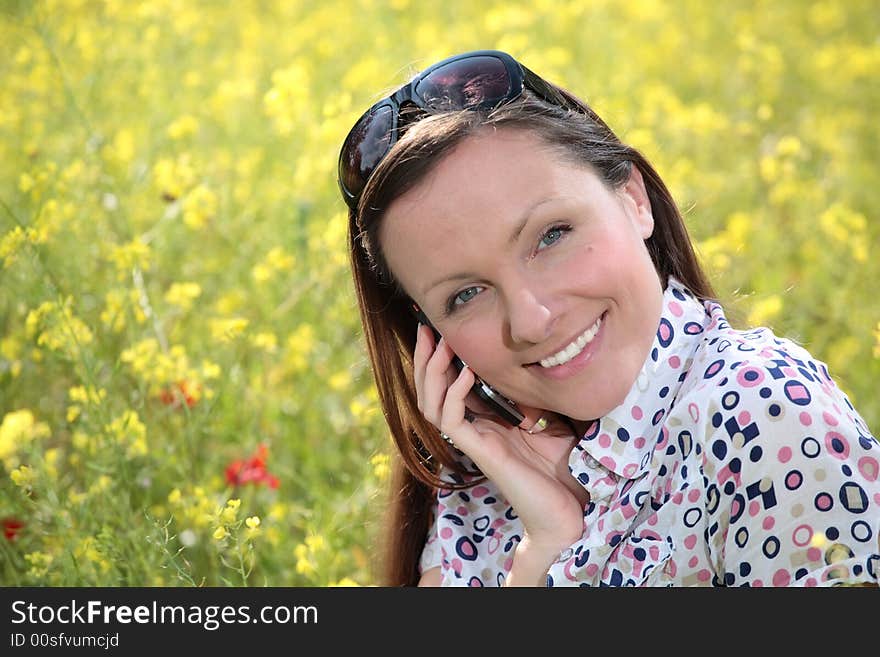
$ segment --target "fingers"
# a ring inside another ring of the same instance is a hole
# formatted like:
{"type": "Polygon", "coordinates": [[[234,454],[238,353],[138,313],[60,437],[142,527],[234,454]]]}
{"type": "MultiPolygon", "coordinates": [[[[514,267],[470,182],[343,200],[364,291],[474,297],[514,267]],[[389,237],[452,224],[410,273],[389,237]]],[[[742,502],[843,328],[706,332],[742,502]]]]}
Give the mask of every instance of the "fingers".
{"type": "Polygon", "coordinates": [[[523,421],[517,426],[529,433],[537,433],[547,426],[550,415],[540,408],[531,407],[520,404],[519,408],[524,417],[523,421]]]}
{"type": "Polygon", "coordinates": [[[570,436],[572,430],[570,425],[565,423],[556,413],[540,408],[531,407],[520,404],[519,407],[524,416],[523,420],[517,427],[533,437],[539,434],[543,436],[551,435],[555,436],[559,435],[565,437],[570,436]]]}
{"type": "MultiPolygon", "coordinates": [[[[425,367],[428,359],[433,352],[434,346],[433,335],[428,327],[420,323],[417,330],[417,335],[413,358],[414,372],[414,381],[417,394],[420,399],[420,392],[423,388],[425,373],[425,367]]],[[[421,410],[421,401],[419,407],[421,410]]]]}
{"type": "MultiPolygon", "coordinates": [[[[429,326],[420,325],[417,330],[417,338],[413,356],[414,376],[418,407],[426,419],[439,429],[451,433],[460,427],[463,420],[473,420],[474,414],[469,407],[475,404],[471,392],[476,376],[466,365],[459,373],[451,364],[455,354],[442,337],[435,342],[435,335],[429,326]]],[[[518,428],[532,435],[544,432],[553,417],[542,409],[520,405],[520,409],[525,416],[518,428]]],[[[475,407],[477,411],[486,410],[482,415],[489,417],[496,416],[489,407],[484,409],[485,404],[477,403],[475,407]]]]}
{"type": "Polygon", "coordinates": [[[447,389],[439,425],[441,429],[452,431],[461,426],[462,420],[467,421],[468,412],[465,400],[475,380],[473,372],[465,365],[457,377],[447,389]]]}
{"type": "Polygon", "coordinates": [[[456,374],[449,371],[454,354],[442,337],[434,347],[432,333],[428,327],[420,327],[414,353],[414,379],[416,387],[418,406],[423,415],[433,424],[439,428],[443,405],[450,382],[456,374]]]}

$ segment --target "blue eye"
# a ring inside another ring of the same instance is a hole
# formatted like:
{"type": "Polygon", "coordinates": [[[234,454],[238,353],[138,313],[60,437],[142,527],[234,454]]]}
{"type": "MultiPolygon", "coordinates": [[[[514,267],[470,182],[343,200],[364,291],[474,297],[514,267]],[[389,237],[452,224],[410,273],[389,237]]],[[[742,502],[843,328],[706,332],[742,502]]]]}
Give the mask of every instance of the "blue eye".
{"type": "Polygon", "coordinates": [[[447,316],[451,315],[466,305],[484,289],[482,286],[472,286],[462,290],[448,298],[445,307],[445,312],[447,316]]]}
{"type": "Polygon", "coordinates": [[[452,302],[455,305],[462,305],[466,303],[476,296],[478,292],[478,287],[469,287],[454,296],[452,302]]]}
{"type": "Polygon", "coordinates": [[[565,233],[572,229],[568,226],[554,226],[546,231],[542,236],[539,242],[539,249],[549,246],[559,241],[563,237],[565,233]]]}

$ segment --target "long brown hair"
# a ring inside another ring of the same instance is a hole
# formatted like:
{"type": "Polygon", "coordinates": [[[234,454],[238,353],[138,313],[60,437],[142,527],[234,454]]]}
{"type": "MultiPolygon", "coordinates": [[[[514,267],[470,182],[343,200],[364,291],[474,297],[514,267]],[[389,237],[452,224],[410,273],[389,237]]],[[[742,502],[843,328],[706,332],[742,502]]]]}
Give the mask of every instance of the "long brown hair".
{"type": "Polygon", "coordinates": [[[557,107],[526,92],[518,99],[489,111],[463,110],[410,119],[409,127],[371,175],[356,209],[349,212],[349,246],[355,287],[369,355],[383,411],[397,450],[381,550],[381,584],[388,586],[416,585],[419,578],[419,558],[431,523],[435,489],[473,486],[474,478],[418,410],[413,378],[413,355],[417,326],[405,292],[398,286],[383,257],[378,237],[380,223],[390,203],[428,176],[435,166],[459,143],[481,130],[505,127],[531,132],[572,163],[588,166],[613,190],[627,183],[634,165],[643,175],[654,218],[654,231],[645,243],[662,282],[672,274],[702,299],[714,298],[714,292],[697,259],[679,209],[659,175],[639,151],[621,142],[604,121],[585,103],[560,87],[555,87],[578,111],[557,107]],[[457,484],[439,477],[441,465],[453,471],[457,484]]]}

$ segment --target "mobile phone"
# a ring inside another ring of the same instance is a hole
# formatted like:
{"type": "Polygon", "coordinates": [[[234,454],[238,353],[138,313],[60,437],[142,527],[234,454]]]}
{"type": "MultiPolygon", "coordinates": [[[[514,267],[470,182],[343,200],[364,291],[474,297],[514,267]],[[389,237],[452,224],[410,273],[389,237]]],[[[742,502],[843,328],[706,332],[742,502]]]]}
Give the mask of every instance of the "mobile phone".
{"type": "MultiPolygon", "coordinates": [[[[513,426],[517,426],[524,420],[524,416],[515,403],[490,386],[475,374],[475,382],[472,387],[472,391],[498,415],[513,426]]],[[[426,316],[417,305],[413,304],[413,311],[420,322],[430,327],[434,335],[435,343],[441,338],[440,333],[435,329],[426,316]]],[[[455,368],[460,372],[464,366],[463,362],[456,354],[452,361],[455,368]]]]}

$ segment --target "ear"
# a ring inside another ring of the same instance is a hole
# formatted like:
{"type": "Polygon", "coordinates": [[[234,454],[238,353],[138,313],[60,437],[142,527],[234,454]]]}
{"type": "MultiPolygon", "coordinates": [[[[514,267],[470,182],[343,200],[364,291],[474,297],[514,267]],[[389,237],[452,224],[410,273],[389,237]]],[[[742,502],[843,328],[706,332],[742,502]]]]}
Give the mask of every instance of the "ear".
{"type": "Polygon", "coordinates": [[[632,211],[631,218],[635,227],[643,239],[647,240],[653,233],[654,221],[650,200],[648,196],[643,177],[639,169],[633,164],[629,179],[621,189],[620,193],[628,208],[632,211]]]}

